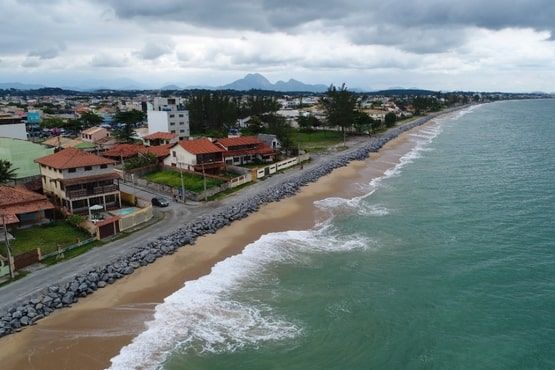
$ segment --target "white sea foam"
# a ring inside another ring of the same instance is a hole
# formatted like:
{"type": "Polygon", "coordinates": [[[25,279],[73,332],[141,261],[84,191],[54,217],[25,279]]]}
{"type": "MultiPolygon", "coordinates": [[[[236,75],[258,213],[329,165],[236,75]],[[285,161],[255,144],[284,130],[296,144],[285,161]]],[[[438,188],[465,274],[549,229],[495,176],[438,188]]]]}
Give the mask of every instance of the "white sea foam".
{"type": "Polygon", "coordinates": [[[390,212],[384,205],[370,205],[362,202],[371,196],[379,187],[383,185],[384,180],[399,175],[404,167],[408,164],[421,157],[422,152],[433,150],[427,147],[441,132],[441,126],[438,122],[436,124],[420,128],[418,131],[409,133],[409,137],[414,141],[415,145],[411,150],[402,156],[397,164],[391,168],[387,169],[382,176],[372,179],[368,185],[368,192],[360,196],[351,198],[331,197],[317,201],[314,203],[318,208],[332,212],[343,209],[352,211],[354,209],[359,215],[372,216],[381,216],[386,215],[390,212]]]}
{"type": "Polygon", "coordinates": [[[139,335],[116,356],[111,361],[111,369],[128,369],[132,368],[155,369],[165,360],[170,352],[177,348],[202,352],[234,351],[246,346],[255,346],[264,341],[277,341],[298,336],[302,331],[301,326],[278,315],[269,307],[254,303],[245,303],[233,298],[233,293],[249,283],[254,284],[264,278],[264,274],[272,264],[293,263],[305,263],[310,261],[310,256],[316,253],[327,253],[367,248],[372,244],[370,240],[361,237],[337,238],[329,221],[311,230],[273,233],[262,236],[259,240],[247,246],[240,255],[234,256],[216,264],[210,274],[193,281],[186,283],[184,287],[166,298],[164,302],[155,308],[154,319],[146,324],[147,329],[139,335]]]}

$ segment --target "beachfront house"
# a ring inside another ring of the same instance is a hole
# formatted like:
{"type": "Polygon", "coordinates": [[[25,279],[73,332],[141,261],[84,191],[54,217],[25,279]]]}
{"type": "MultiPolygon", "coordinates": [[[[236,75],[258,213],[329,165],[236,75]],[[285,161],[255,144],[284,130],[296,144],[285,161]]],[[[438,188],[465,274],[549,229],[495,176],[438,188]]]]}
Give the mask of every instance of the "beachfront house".
{"type": "Polygon", "coordinates": [[[36,159],[35,162],[39,164],[44,194],[48,196],[59,209],[68,214],[77,213],[90,213],[90,206],[99,205],[106,210],[121,207],[121,197],[119,187],[119,175],[112,169],[116,161],[72,148],[68,148],[53,154],[36,159]]]}
{"type": "Polygon", "coordinates": [[[236,165],[238,166],[246,164],[253,163],[257,161],[265,163],[271,163],[274,159],[277,153],[270,147],[256,137],[254,136],[241,136],[239,137],[232,137],[217,139],[214,143],[226,151],[223,154],[226,165],[236,165]]]}
{"type": "Polygon", "coordinates": [[[0,223],[5,223],[8,228],[17,228],[39,224],[49,223],[53,218],[54,205],[48,200],[46,196],[36,193],[20,186],[14,187],[4,186],[0,186],[0,223]]]}
{"type": "Polygon", "coordinates": [[[170,149],[170,155],[164,159],[164,165],[192,171],[200,172],[204,171],[208,173],[219,173],[225,166],[223,158],[223,154],[225,150],[206,139],[197,139],[193,140],[183,140],[173,145],[170,149]]]}

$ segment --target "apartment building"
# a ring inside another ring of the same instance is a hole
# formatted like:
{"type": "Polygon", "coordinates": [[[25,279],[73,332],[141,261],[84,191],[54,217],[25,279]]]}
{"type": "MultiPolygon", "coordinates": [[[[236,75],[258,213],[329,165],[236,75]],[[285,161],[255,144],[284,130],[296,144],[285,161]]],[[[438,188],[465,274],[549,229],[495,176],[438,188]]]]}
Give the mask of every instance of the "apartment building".
{"type": "Polygon", "coordinates": [[[147,110],[148,127],[149,135],[158,132],[164,132],[174,134],[181,140],[182,140],[190,136],[189,119],[189,112],[185,110],[184,101],[179,98],[162,98],[158,97],[154,99],[153,106],[153,110],[147,110]]]}
{"type": "Polygon", "coordinates": [[[115,161],[73,148],[67,148],[50,155],[36,159],[35,162],[39,164],[42,181],[43,191],[54,203],[62,211],[69,214],[75,213],[90,214],[90,207],[94,205],[100,205],[106,210],[121,207],[121,197],[119,189],[119,176],[113,169],[115,161]]]}

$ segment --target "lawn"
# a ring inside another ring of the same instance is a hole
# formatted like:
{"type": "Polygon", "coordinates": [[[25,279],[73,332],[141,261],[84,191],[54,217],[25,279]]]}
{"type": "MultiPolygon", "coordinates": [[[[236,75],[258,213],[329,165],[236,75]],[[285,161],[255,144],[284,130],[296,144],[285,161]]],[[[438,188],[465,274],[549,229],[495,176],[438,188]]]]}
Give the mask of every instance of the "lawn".
{"type": "MultiPolygon", "coordinates": [[[[161,170],[145,175],[145,179],[155,183],[167,185],[176,188],[181,188],[181,180],[180,173],[176,171],[166,170],[161,170]]],[[[204,190],[203,180],[202,176],[195,175],[188,173],[183,173],[183,181],[185,189],[194,192],[200,192],[204,190]]],[[[207,189],[212,187],[221,185],[223,181],[206,177],[206,185],[207,189]]]]}
{"type": "Polygon", "coordinates": [[[320,151],[325,150],[334,145],[339,144],[343,142],[343,136],[342,132],[334,131],[324,131],[302,132],[293,132],[293,136],[292,138],[295,146],[299,145],[300,149],[304,150],[308,152],[320,151]]]}
{"type": "Polygon", "coordinates": [[[91,237],[88,233],[71,225],[63,220],[45,225],[16,230],[13,234],[16,239],[10,243],[14,255],[18,255],[37,248],[41,248],[42,254],[46,254],[57,251],[58,247],[65,247],[77,243],[78,240],[85,240],[91,237]]]}

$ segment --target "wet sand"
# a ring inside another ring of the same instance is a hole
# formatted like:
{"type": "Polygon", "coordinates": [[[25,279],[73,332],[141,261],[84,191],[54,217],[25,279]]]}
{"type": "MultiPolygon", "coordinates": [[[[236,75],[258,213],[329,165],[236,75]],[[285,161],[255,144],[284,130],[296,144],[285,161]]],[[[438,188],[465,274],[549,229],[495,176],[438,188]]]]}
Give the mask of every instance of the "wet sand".
{"type": "MultiPolygon", "coordinates": [[[[360,185],[369,183],[372,179],[383,175],[386,170],[396,165],[401,157],[414,147],[413,141],[408,139],[407,132],[387,143],[379,153],[372,153],[367,160],[353,162],[347,166],[336,170],[304,188],[295,196],[263,206],[259,211],[218,231],[217,233],[199,238],[195,245],[182,248],[170,256],[166,256],[105,288],[101,289],[68,308],[60,310],[19,333],[0,339],[0,361],[2,369],[104,369],[110,365],[110,360],[138,334],[144,330],[144,323],[152,318],[155,306],[172,293],[183,287],[184,283],[210,273],[212,266],[228,257],[241,253],[244,247],[267,233],[291,230],[302,230],[312,227],[323,216],[313,202],[330,196],[351,197],[367,193],[360,185]]],[[[436,123],[432,121],[410,131],[411,134],[436,123]]]]}

